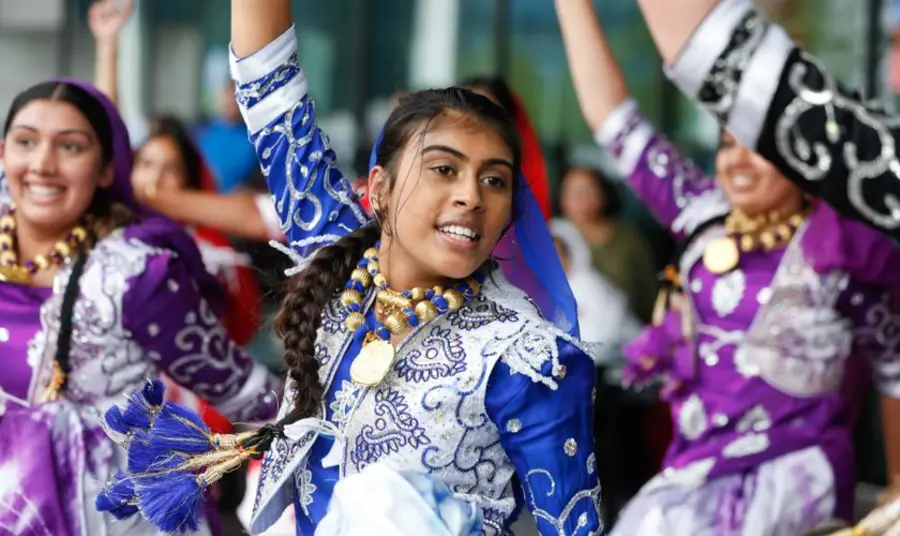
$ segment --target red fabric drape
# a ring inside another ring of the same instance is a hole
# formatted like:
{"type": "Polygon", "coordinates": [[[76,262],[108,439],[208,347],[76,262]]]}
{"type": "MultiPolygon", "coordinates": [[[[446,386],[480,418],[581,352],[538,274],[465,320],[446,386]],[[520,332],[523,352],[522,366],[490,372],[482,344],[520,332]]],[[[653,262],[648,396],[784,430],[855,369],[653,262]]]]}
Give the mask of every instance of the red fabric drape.
{"type": "Polygon", "coordinates": [[[516,107],[514,115],[516,126],[522,145],[522,171],[546,219],[550,218],[552,214],[549,181],[546,165],[541,145],[538,137],[525,110],[522,99],[513,92],[512,96],[516,107]]]}

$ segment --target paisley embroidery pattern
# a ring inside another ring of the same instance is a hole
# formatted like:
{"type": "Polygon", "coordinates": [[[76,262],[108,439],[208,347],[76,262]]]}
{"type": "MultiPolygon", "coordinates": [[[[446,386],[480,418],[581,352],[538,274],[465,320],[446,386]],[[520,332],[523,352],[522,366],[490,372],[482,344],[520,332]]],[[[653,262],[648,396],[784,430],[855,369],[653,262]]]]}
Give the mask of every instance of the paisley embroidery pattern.
{"type": "Polygon", "coordinates": [[[375,392],[374,423],[363,425],[349,458],[359,472],[369,464],[377,460],[382,456],[398,452],[401,447],[407,446],[416,449],[431,442],[418,420],[409,413],[409,404],[399,392],[391,388],[375,392]]]}
{"type": "Polygon", "coordinates": [[[429,381],[439,378],[445,378],[457,375],[466,369],[465,354],[460,335],[453,330],[436,326],[431,329],[429,334],[422,342],[421,346],[412,350],[395,365],[395,371],[406,381],[420,383],[429,381]]]}

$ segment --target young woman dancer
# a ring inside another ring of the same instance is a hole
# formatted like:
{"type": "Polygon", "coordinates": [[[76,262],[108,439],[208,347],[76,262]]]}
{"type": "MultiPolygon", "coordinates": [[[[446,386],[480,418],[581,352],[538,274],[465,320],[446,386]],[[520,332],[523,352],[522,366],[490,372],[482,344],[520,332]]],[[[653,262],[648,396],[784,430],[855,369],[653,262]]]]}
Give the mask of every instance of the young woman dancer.
{"type": "Polygon", "coordinates": [[[716,179],[703,175],[651,127],[628,97],[627,89],[588,0],[556,0],[577,93],[587,121],[637,193],[676,236],[687,240],[673,280],[684,289],[676,312],[671,312],[627,351],[634,362],[633,375],[644,380],[649,374],[664,374],[676,432],[665,461],[666,469],[645,486],[623,513],[613,534],[692,534],[743,535],[798,534],[834,517],[851,519],[854,490],[852,432],[869,368],[883,394],[900,396],[896,356],[900,252],[888,240],[809,199],[765,160],[739,145],[730,134],[724,132],[716,163],[716,179]]]}
{"type": "MultiPolygon", "coordinates": [[[[900,241],[900,169],[896,149],[900,134],[896,116],[888,115],[878,103],[865,101],[859,92],[846,90],[824,67],[820,61],[797,46],[780,26],[766,22],[751,0],[685,0],[675,12],[666,0],[637,0],[672,79],[681,90],[726,125],[740,143],[757,152],[804,190],[828,202],[840,213],[864,222],[894,239],[900,241]]],[[[891,432],[900,434],[900,425],[891,432]]]]}
{"type": "Polygon", "coordinates": [[[17,534],[151,534],[155,531],[146,523],[116,523],[93,509],[94,496],[124,462],[124,452],[105,437],[99,412],[161,371],[215,405],[222,414],[239,421],[270,418],[277,406],[278,380],[238,349],[217,320],[224,311],[225,297],[217,281],[208,273],[191,238],[170,221],[144,212],[133,198],[131,186],[132,153],[123,121],[110,101],[88,83],[58,79],[31,87],[14,99],[5,123],[2,156],[12,203],[0,207],[0,334],[8,360],[0,380],[4,412],[0,425],[0,472],[16,476],[20,485],[5,492],[0,508],[0,525],[17,534]]]}
{"type": "MultiPolygon", "coordinates": [[[[520,156],[515,129],[507,114],[485,97],[457,88],[412,93],[393,111],[374,150],[368,188],[376,218],[371,222],[354,199],[349,182],[334,168],[334,155],[318,127],[303,73],[296,62],[297,43],[288,0],[232,0],[233,72],[240,102],[290,241],[307,261],[288,292],[278,321],[291,378],[280,419],[251,438],[238,438],[236,448],[210,447],[212,459],[233,454],[234,458],[205,470],[203,484],[241,460],[266,451],[252,531],[263,530],[293,503],[300,533],[311,533],[326,514],[337,481],[376,465],[432,476],[477,510],[484,534],[506,534],[522,505],[531,509],[541,534],[602,534],[592,429],[594,365],[577,340],[577,312],[543,215],[520,173],[520,156]]],[[[173,528],[192,523],[192,512],[163,512],[155,508],[158,490],[182,479],[183,465],[166,474],[138,473],[131,476],[141,514],[173,528]]],[[[196,479],[186,478],[187,487],[173,495],[180,505],[196,479]]]]}

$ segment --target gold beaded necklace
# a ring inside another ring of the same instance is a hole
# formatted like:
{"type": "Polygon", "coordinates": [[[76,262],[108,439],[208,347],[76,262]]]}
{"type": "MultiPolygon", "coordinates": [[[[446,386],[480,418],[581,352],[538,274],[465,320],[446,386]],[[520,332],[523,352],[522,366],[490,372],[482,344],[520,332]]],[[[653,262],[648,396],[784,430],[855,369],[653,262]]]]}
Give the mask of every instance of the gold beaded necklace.
{"type": "Polygon", "coordinates": [[[718,275],[731,271],[738,265],[741,253],[748,253],[759,250],[768,252],[786,246],[811,212],[809,208],[801,212],[785,216],[775,211],[765,215],[750,217],[738,211],[731,212],[724,222],[727,236],[714,239],[708,243],[704,250],[703,257],[704,266],[711,272],[718,275]]]}
{"type": "Polygon", "coordinates": [[[17,252],[15,205],[11,205],[3,210],[0,220],[0,281],[26,285],[31,284],[35,274],[51,267],[61,265],[70,257],[82,247],[87,240],[88,232],[84,225],[79,225],[72,229],[64,239],[56,243],[48,255],[40,255],[20,265],[17,252]]]}
{"type": "Polygon", "coordinates": [[[467,300],[475,297],[480,290],[483,276],[479,272],[449,289],[438,286],[428,289],[417,287],[400,293],[389,287],[386,277],[381,273],[377,257],[378,251],[377,247],[367,249],[359,265],[352,273],[340,298],[343,309],[345,328],[362,342],[363,348],[353,362],[350,371],[352,380],[359,385],[370,387],[380,384],[394,363],[395,350],[390,341],[391,337],[403,334],[408,330],[433,320],[442,313],[459,309],[467,300]],[[372,283],[376,288],[376,311],[384,320],[369,323],[363,312],[363,294],[372,283]]]}

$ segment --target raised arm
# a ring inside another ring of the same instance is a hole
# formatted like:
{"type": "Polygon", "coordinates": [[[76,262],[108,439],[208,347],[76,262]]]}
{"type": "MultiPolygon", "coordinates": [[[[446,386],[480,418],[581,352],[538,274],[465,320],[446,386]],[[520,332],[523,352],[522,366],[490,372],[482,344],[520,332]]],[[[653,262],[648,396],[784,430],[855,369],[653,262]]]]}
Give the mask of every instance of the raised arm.
{"type": "Polygon", "coordinates": [[[263,241],[281,239],[280,223],[268,195],[243,192],[225,195],[211,192],[188,190],[163,190],[141,198],[142,203],[178,221],[210,228],[231,236],[263,241]]]}
{"type": "Polygon", "coordinates": [[[118,58],[120,33],[130,18],[133,6],[132,0],[99,0],[90,7],[88,17],[89,26],[95,42],[95,67],[94,84],[99,89],[114,103],[118,104],[118,58]]]}
{"type": "Polygon", "coordinates": [[[298,63],[296,34],[291,23],[290,2],[286,0],[232,0],[232,39],[231,68],[236,87],[236,95],[281,222],[281,229],[290,245],[301,258],[306,258],[321,246],[331,244],[368,222],[368,218],[358,202],[351,185],[336,167],[335,156],[326,136],[317,126],[315,107],[307,92],[306,78],[298,63]]]}
{"type": "MultiPolygon", "coordinates": [[[[637,104],[629,98],[628,89],[620,68],[609,46],[590,0],[555,0],[573,81],[581,109],[598,142],[614,159],[618,169],[659,220],[679,235],[691,232],[685,221],[692,218],[684,213],[690,201],[708,192],[702,205],[719,204],[726,210],[715,188],[714,180],[707,176],[688,159],[680,155],[666,138],[657,132],[641,114],[637,104]]],[[[699,210],[697,203],[690,203],[692,213],[699,210]]]]}
{"type": "Polygon", "coordinates": [[[668,0],[638,0],[638,4],[662,58],[665,63],[669,64],[674,60],[690,38],[694,31],[719,2],[719,0],[682,0],[677,3],[677,7],[668,0]]]}
{"type": "Polygon", "coordinates": [[[671,9],[664,0],[638,0],[669,69],[669,75],[684,93],[698,102],[732,132],[740,143],[757,151],[802,189],[823,199],[844,215],[862,221],[896,240],[900,238],[900,167],[895,148],[900,134],[900,119],[888,116],[879,106],[865,103],[859,94],[845,90],[815,58],[800,50],[781,27],[767,23],[749,0],[687,0],[678,4],[678,10],[671,9]]]}

